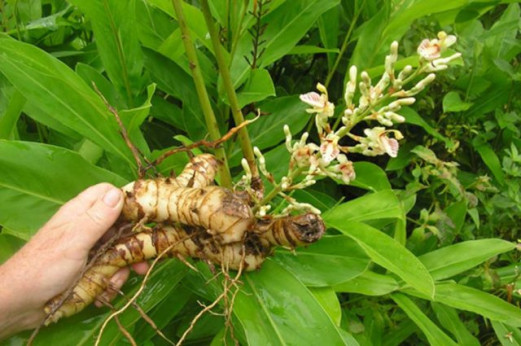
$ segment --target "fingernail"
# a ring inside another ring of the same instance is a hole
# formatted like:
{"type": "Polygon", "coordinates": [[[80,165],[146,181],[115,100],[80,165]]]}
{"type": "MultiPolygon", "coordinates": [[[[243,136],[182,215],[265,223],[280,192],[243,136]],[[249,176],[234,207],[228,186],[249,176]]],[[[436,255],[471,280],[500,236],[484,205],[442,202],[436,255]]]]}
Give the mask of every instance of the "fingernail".
{"type": "Polygon", "coordinates": [[[121,199],[121,192],[119,189],[113,188],[108,191],[105,194],[102,200],[108,206],[112,208],[116,207],[120,201],[121,199]]]}

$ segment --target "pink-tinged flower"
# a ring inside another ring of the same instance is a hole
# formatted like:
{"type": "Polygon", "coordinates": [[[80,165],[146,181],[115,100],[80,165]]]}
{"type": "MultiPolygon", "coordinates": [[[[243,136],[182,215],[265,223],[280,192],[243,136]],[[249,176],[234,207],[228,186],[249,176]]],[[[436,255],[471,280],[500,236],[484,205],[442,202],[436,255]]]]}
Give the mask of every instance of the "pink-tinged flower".
{"type": "Polygon", "coordinates": [[[308,167],[314,165],[316,160],[314,153],[318,150],[318,146],[312,143],[309,143],[305,145],[299,145],[294,147],[292,155],[292,158],[298,167],[308,167]]]}
{"type": "Polygon", "coordinates": [[[340,150],[338,144],[339,137],[333,133],[328,134],[326,138],[322,139],[320,147],[320,151],[322,160],[326,165],[332,161],[340,154],[340,150]]]}
{"type": "Polygon", "coordinates": [[[430,39],[424,39],[420,44],[417,51],[421,58],[425,60],[430,61],[440,58],[442,52],[446,50],[446,48],[452,45],[456,42],[456,36],[452,35],[448,35],[442,31],[438,33],[438,38],[429,40],[430,39]]]}
{"type": "Polygon", "coordinates": [[[418,47],[417,51],[422,59],[430,61],[440,57],[441,55],[441,48],[437,39],[430,40],[428,39],[424,39],[420,44],[418,47]]]}
{"type": "Polygon", "coordinates": [[[338,156],[338,159],[339,163],[338,167],[341,174],[341,178],[344,183],[348,184],[356,178],[356,175],[353,164],[351,161],[349,161],[345,155],[342,154],[338,156]]]}
{"type": "Polygon", "coordinates": [[[390,138],[386,136],[381,136],[380,138],[382,146],[384,150],[389,156],[394,157],[392,158],[397,157],[398,152],[399,148],[399,144],[397,140],[394,138],[390,138]]]}
{"type": "Polygon", "coordinates": [[[387,130],[383,127],[376,127],[374,128],[364,130],[366,137],[353,136],[352,138],[359,141],[361,143],[352,148],[351,152],[358,152],[368,156],[374,156],[386,154],[392,157],[397,157],[399,146],[398,140],[402,139],[403,135],[397,130],[387,130]],[[389,137],[390,133],[394,134],[394,138],[389,137]]]}
{"type": "Polygon", "coordinates": [[[403,135],[397,130],[387,130],[382,127],[376,127],[372,129],[365,129],[364,132],[369,140],[369,147],[372,147],[373,151],[378,155],[386,153],[392,157],[396,157],[398,153],[399,147],[398,140],[403,138],[403,135]],[[391,138],[388,136],[390,133],[394,133],[395,138],[391,138]]]}
{"type": "Polygon", "coordinates": [[[342,154],[337,155],[338,165],[331,166],[327,168],[328,175],[332,176],[332,177],[340,179],[346,184],[348,184],[356,178],[356,174],[354,168],[353,163],[347,159],[346,155],[342,154]]]}
{"type": "Polygon", "coordinates": [[[300,100],[305,103],[313,107],[306,110],[309,113],[316,113],[323,116],[330,117],[334,115],[334,104],[328,101],[328,96],[326,88],[322,84],[318,83],[317,88],[321,93],[311,92],[304,94],[300,95],[300,100]]]}

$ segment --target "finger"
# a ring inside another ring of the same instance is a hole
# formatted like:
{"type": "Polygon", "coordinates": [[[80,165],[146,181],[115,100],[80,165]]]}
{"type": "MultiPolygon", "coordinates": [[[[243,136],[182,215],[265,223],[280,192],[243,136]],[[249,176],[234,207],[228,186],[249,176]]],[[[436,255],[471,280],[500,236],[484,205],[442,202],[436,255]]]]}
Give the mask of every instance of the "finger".
{"type": "Polygon", "coordinates": [[[138,262],[140,263],[136,263],[132,264],[132,268],[137,274],[141,275],[145,275],[148,271],[150,266],[149,265],[147,262],[138,262]]]}
{"type": "Polygon", "coordinates": [[[117,271],[109,280],[108,285],[106,290],[99,295],[95,303],[96,306],[99,307],[104,306],[103,302],[110,302],[118,293],[128,278],[130,271],[128,267],[124,267],[117,271]]]}

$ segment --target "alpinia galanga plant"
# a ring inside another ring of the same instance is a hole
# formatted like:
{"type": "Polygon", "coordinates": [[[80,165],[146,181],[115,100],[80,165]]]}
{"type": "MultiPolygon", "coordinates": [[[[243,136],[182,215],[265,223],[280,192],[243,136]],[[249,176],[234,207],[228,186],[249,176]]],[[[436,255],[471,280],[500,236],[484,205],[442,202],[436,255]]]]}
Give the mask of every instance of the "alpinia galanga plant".
{"type": "MultiPolygon", "coordinates": [[[[447,57],[441,55],[456,42],[456,37],[441,31],[436,39],[424,39],[416,50],[419,55],[418,67],[414,68],[410,65],[405,66],[400,72],[395,71],[395,64],[398,58],[398,42],[394,41],[390,46],[390,54],[385,57],[385,72],[374,86],[368,73],[364,71],[359,75],[357,67],[352,65],[349,71],[349,80],[346,85],[344,97],[345,109],[335,115],[335,104],[329,100],[328,92],[325,86],[319,83],[315,86],[319,92],[311,92],[300,95],[300,100],[310,106],[306,111],[314,115],[314,121],[319,143],[308,142],[310,134],[305,131],[295,143],[288,126],[283,126],[286,137],[286,146],[291,155],[288,173],[279,182],[275,182],[272,176],[266,167],[263,155],[258,148],[253,148],[259,163],[260,170],[267,179],[274,184],[274,189],[264,199],[256,201],[257,216],[264,216],[270,208],[269,201],[278,194],[290,203],[281,213],[286,214],[293,210],[306,210],[318,213],[321,212],[310,204],[300,203],[287,194],[293,190],[302,189],[314,184],[321,176],[340,180],[347,185],[357,177],[353,164],[348,155],[354,153],[369,156],[388,155],[396,158],[399,148],[399,142],[403,137],[402,133],[392,127],[405,121],[404,117],[398,113],[402,107],[412,105],[416,100],[414,96],[424,90],[436,77],[435,72],[446,69],[451,61],[461,57],[461,53],[455,53],[447,57]],[[363,130],[364,136],[352,133],[353,128],[362,121],[368,125],[375,121],[382,126],[368,127],[363,130]],[[342,146],[341,142],[347,137],[357,144],[342,146]],[[353,102],[358,95],[358,103],[353,102]]],[[[247,163],[243,158],[242,165],[246,172],[241,181],[241,185],[250,192],[251,197],[256,195],[250,188],[252,176],[247,163]]]]}
{"type": "MultiPolygon", "coordinates": [[[[396,157],[399,147],[398,141],[403,137],[399,130],[389,128],[398,123],[404,122],[405,118],[397,113],[403,105],[415,103],[414,95],[423,90],[435,77],[432,72],[408,89],[407,84],[428,71],[432,71],[445,47],[455,42],[455,38],[440,32],[438,40],[423,41],[419,48],[420,62],[417,70],[407,65],[396,77],[394,68],[398,55],[398,42],[391,43],[391,53],[386,58],[384,74],[374,87],[366,71],[361,73],[358,106],[353,101],[357,88],[357,69],[353,66],[350,70],[350,79],[346,86],[344,110],[333,124],[335,105],[329,101],[327,89],[321,84],[316,85],[319,93],[311,92],[300,96],[301,100],[312,107],[306,111],[313,114],[319,143],[308,142],[309,133],[305,132],[297,142],[293,143],[289,127],[285,124],[286,146],[291,155],[288,173],[277,183],[266,166],[264,155],[256,146],[253,150],[258,160],[259,171],[275,186],[266,196],[254,188],[252,172],[246,158],[241,161],[246,172],[236,189],[245,189],[253,203],[251,210],[249,200],[223,187],[213,186],[212,182],[220,163],[211,155],[202,155],[192,161],[177,178],[159,178],[132,182],[123,188],[126,197],[121,220],[131,222],[135,235],[121,240],[100,257],[74,289],[71,298],[58,296],[46,305],[47,323],[78,312],[93,301],[105,286],[103,278],[109,278],[118,268],[168,253],[181,257],[202,258],[225,267],[241,271],[258,269],[269,254],[273,246],[284,246],[292,248],[317,241],[324,232],[324,224],[318,215],[320,211],[310,204],[297,201],[287,193],[313,185],[319,177],[330,177],[348,184],[355,178],[354,165],[347,157],[351,152],[368,156],[385,155],[396,157]],[[288,202],[288,206],[274,215],[266,216],[270,208],[269,202],[278,194],[288,202]],[[381,126],[364,129],[364,136],[353,135],[350,131],[362,121],[377,121],[381,126]],[[347,137],[358,143],[352,146],[342,146],[339,142],[347,137]],[[138,247],[121,258],[114,254],[133,247],[138,247]],[[289,216],[292,211],[308,211],[294,219],[289,216]],[[148,222],[158,223],[152,230],[144,225],[148,222]],[[164,240],[162,244],[151,240],[158,237],[164,240]],[[179,224],[191,227],[188,233],[179,224]],[[149,246],[136,246],[140,242],[149,246]],[[207,249],[218,249],[215,253],[207,249]]],[[[461,55],[457,53],[442,61],[453,60],[461,55]]]]}

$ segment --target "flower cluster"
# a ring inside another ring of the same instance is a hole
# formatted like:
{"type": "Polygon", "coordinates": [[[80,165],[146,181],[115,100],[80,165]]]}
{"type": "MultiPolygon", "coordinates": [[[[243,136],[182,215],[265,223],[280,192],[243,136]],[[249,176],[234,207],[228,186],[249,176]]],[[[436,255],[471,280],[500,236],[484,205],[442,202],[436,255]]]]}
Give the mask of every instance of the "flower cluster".
{"type": "MultiPolygon", "coordinates": [[[[403,137],[400,131],[391,128],[407,119],[399,113],[402,107],[412,105],[415,101],[414,97],[436,78],[434,72],[445,69],[450,62],[460,57],[460,52],[447,57],[441,57],[447,48],[456,42],[456,37],[441,31],[436,39],[424,39],[417,49],[419,56],[418,67],[406,66],[399,72],[395,71],[395,65],[398,59],[398,42],[393,42],[390,47],[390,54],[385,57],[384,72],[380,79],[374,85],[369,74],[364,71],[359,74],[356,65],[350,68],[344,96],[345,108],[335,116],[335,104],[329,100],[327,88],[319,82],[316,87],[317,91],[300,95],[300,100],[310,106],[306,111],[313,115],[319,143],[308,142],[309,132],[304,132],[299,140],[294,141],[287,125],[283,126],[286,137],[286,146],[291,155],[288,174],[277,184],[266,169],[262,153],[256,147],[255,152],[259,162],[261,172],[274,184],[276,193],[286,199],[290,206],[285,210],[300,209],[312,209],[310,205],[298,203],[284,192],[305,188],[315,183],[317,178],[322,176],[337,179],[348,185],[356,176],[353,164],[348,158],[349,154],[356,153],[368,156],[388,155],[395,158],[398,154],[399,142],[403,137]],[[356,135],[351,132],[356,125],[362,122],[367,123],[373,121],[381,126],[368,127],[363,130],[363,135],[356,135]],[[345,137],[355,144],[349,146],[341,146],[345,137]]],[[[258,209],[265,213],[267,209],[262,206],[269,201],[264,199],[258,209]]]]}

